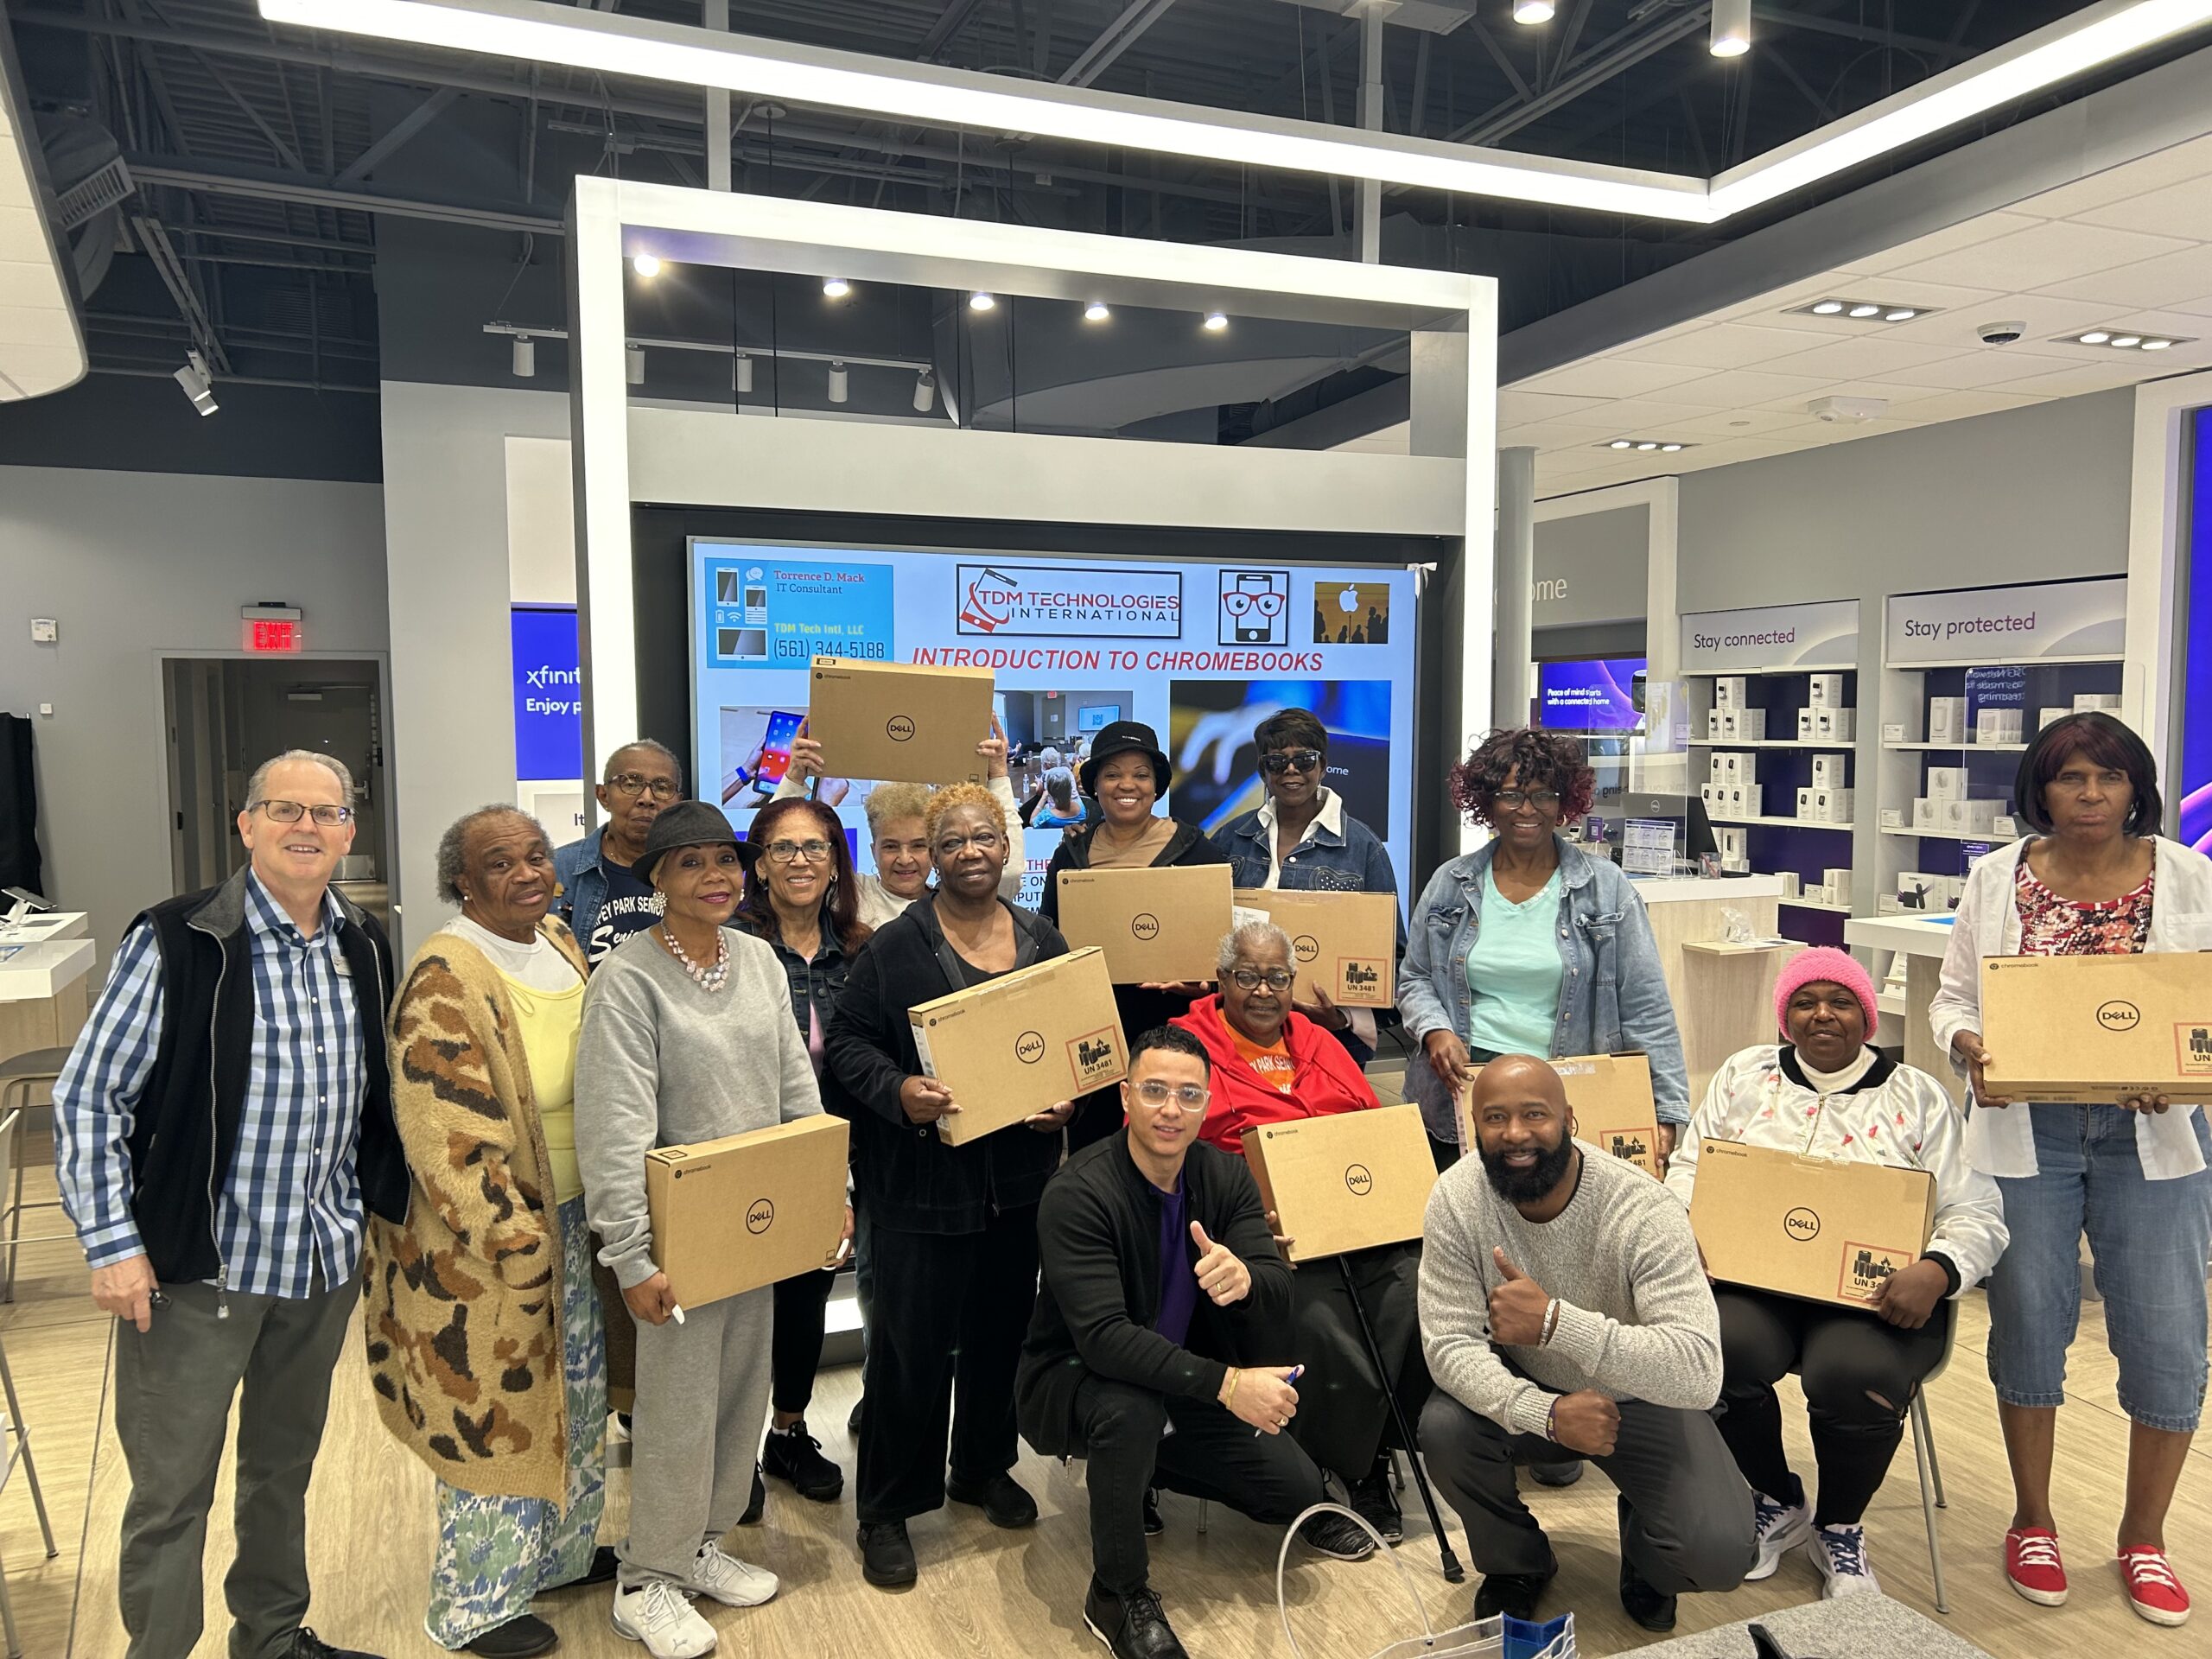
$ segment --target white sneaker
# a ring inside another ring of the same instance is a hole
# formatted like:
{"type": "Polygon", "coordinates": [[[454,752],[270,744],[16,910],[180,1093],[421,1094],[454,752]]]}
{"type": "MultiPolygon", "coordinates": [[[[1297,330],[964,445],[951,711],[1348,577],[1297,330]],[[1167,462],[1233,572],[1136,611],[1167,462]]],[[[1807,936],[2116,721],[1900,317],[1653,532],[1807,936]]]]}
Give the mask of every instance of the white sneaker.
{"type": "Polygon", "coordinates": [[[1759,1552],[1754,1567],[1745,1574],[1745,1581],[1763,1580],[1773,1575],[1786,1552],[1807,1539],[1811,1530],[1809,1504],[1802,1501],[1794,1506],[1784,1504],[1754,1489],[1756,1536],[1759,1552]]]}
{"type": "Polygon", "coordinates": [[[1807,1544],[1807,1553],[1823,1579],[1823,1598],[1833,1599],[1861,1593],[1878,1592],[1880,1587],[1867,1561],[1864,1528],[1855,1524],[1815,1528],[1807,1544]]]}
{"type": "Polygon", "coordinates": [[[695,1611],[681,1590],[664,1580],[656,1580],[632,1587],[617,1586],[612,1610],[612,1626],[619,1635],[643,1643],[653,1659],[698,1659],[715,1651],[718,1640],[714,1628],[695,1611]]]}
{"type": "Polygon", "coordinates": [[[766,1603],[775,1596],[780,1585],[773,1573],[753,1566],[721,1551],[716,1541],[702,1543],[683,1587],[733,1607],[750,1607],[766,1603]]]}

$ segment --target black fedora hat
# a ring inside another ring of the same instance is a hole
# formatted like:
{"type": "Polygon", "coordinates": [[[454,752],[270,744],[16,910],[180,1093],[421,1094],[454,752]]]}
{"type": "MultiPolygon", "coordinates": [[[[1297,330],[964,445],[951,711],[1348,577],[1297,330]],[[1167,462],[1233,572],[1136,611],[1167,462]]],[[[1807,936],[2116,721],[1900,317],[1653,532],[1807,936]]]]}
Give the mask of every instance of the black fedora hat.
{"type": "Polygon", "coordinates": [[[1165,794],[1173,772],[1153,728],[1141,722],[1127,721],[1109,724],[1092,740],[1090,753],[1079,772],[1079,781],[1084,794],[1095,797],[1097,772],[1105,761],[1125,753],[1141,753],[1149,758],[1154,770],[1157,791],[1165,794]]]}
{"type": "Polygon", "coordinates": [[[648,830],[644,851],[630,868],[638,879],[650,885],[658,861],[667,852],[687,846],[729,845],[736,848],[749,871],[757,865],[760,850],[740,838],[721,810],[709,803],[695,800],[677,803],[659,813],[648,830]]]}

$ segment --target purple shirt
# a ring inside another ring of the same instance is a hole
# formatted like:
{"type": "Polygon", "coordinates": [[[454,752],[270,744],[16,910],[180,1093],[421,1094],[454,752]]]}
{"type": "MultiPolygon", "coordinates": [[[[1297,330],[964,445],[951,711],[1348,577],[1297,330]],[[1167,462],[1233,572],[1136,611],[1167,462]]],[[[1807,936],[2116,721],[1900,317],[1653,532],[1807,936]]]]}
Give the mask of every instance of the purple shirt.
{"type": "Polygon", "coordinates": [[[1155,1192],[1160,1205],[1160,1281],[1154,1331],[1179,1347],[1185,1345],[1198,1291],[1187,1249],[1188,1234],[1184,1181],[1179,1172],[1173,1193],[1155,1192]]]}

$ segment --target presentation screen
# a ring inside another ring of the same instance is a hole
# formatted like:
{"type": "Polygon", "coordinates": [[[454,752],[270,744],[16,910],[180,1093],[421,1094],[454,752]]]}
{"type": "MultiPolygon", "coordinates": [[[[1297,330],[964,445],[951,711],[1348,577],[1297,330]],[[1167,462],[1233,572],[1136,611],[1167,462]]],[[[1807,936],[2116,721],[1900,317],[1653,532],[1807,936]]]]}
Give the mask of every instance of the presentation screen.
{"type": "MultiPolygon", "coordinates": [[[[1268,715],[1292,707],[1312,709],[1329,730],[1328,784],[1389,847],[1402,888],[1409,870],[1416,630],[1414,576],[1408,570],[1192,563],[789,545],[692,537],[689,563],[696,777],[741,832],[785,773],[817,657],[992,669],[1017,800],[1036,798],[1054,766],[1078,769],[1095,735],[1116,721],[1137,720],[1155,728],[1175,768],[1166,810],[1208,833],[1264,800],[1251,733],[1268,715]]],[[[872,779],[832,779],[823,785],[869,868],[864,804],[872,779]]],[[[1035,904],[1060,826],[1024,831],[1025,903],[1035,904]]]]}
{"type": "Polygon", "coordinates": [[[1540,722],[1545,729],[1569,733],[1629,733],[1641,730],[1643,723],[1643,683],[1648,659],[1638,658],[1543,663],[1539,668],[1540,722]]]}
{"type": "Polygon", "coordinates": [[[2185,658],[2180,711],[2180,777],[2171,795],[2178,800],[2178,836],[2183,843],[2212,855],[2212,410],[2197,410],[2189,416],[2190,520],[2183,548],[2188,620],[2181,632],[2180,645],[2185,658]]]}

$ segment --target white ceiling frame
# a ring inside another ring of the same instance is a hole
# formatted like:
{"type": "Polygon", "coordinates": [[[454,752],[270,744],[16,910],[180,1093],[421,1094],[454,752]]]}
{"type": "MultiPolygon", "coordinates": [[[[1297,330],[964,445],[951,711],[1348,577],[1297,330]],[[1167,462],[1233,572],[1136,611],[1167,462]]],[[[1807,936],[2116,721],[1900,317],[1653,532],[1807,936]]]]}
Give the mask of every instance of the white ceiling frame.
{"type": "Polygon", "coordinates": [[[530,0],[259,0],[261,14],[272,22],[857,111],[933,126],[1058,138],[1220,162],[1695,224],[1713,224],[2211,20],[2212,0],[2105,0],[1895,94],[1710,181],[1065,86],[1017,83],[977,72],[805,46],[530,0]]]}
{"type": "MultiPolygon", "coordinates": [[[[580,176],[569,205],[568,234],[579,601],[582,624],[586,759],[595,771],[639,729],[632,529],[633,408],[626,372],[626,274],[634,253],[768,271],[838,272],[857,280],[1161,308],[1333,320],[1410,334],[1411,454],[1306,456],[1304,470],[1329,478],[1300,503],[1284,468],[1301,460],[1280,450],[962,430],[890,434],[857,422],[836,429],[839,467],[867,475],[869,510],[944,516],[947,476],[959,484],[959,516],[1053,517],[1037,499],[1039,469],[1072,475],[1084,488],[1059,492],[1099,523],[1096,503],[1111,495],[1116,524],[1198,528],[1256,522],[1249,504],[1269,494],[1302,517],[1283,526],[1372,532],[1401,494],[1439,503],[1427,533],[1457,536],[1464,545],[1459,629],[1465,658],[1454,741],[1489,727],[1494,574],[1497,285],[1487,276],[1033,228],[580,176]],[[874,467],[874,458],[928,442],[927,467],[874,467]]],[[[652,499],[744,505],[773,502],[779,480],[754,477],[741,454],[753,432],[709,437],[709,467],[654,480],[652,499]]],[[[730,420],[732,429],[785,424],[730,420]]]]}
{"type": "Polygon", "coordinates": [[[2181,624],[2179,569],[2188,556],[2190,510],[2187,422],[2196,410],[2212,404],[2212,370],[2140,385],[2135,390],[2122,718],[2137,731],[2159,761],[2173,812],[2178,813],[2181,721],[2174,696],[2181,624]]]}

